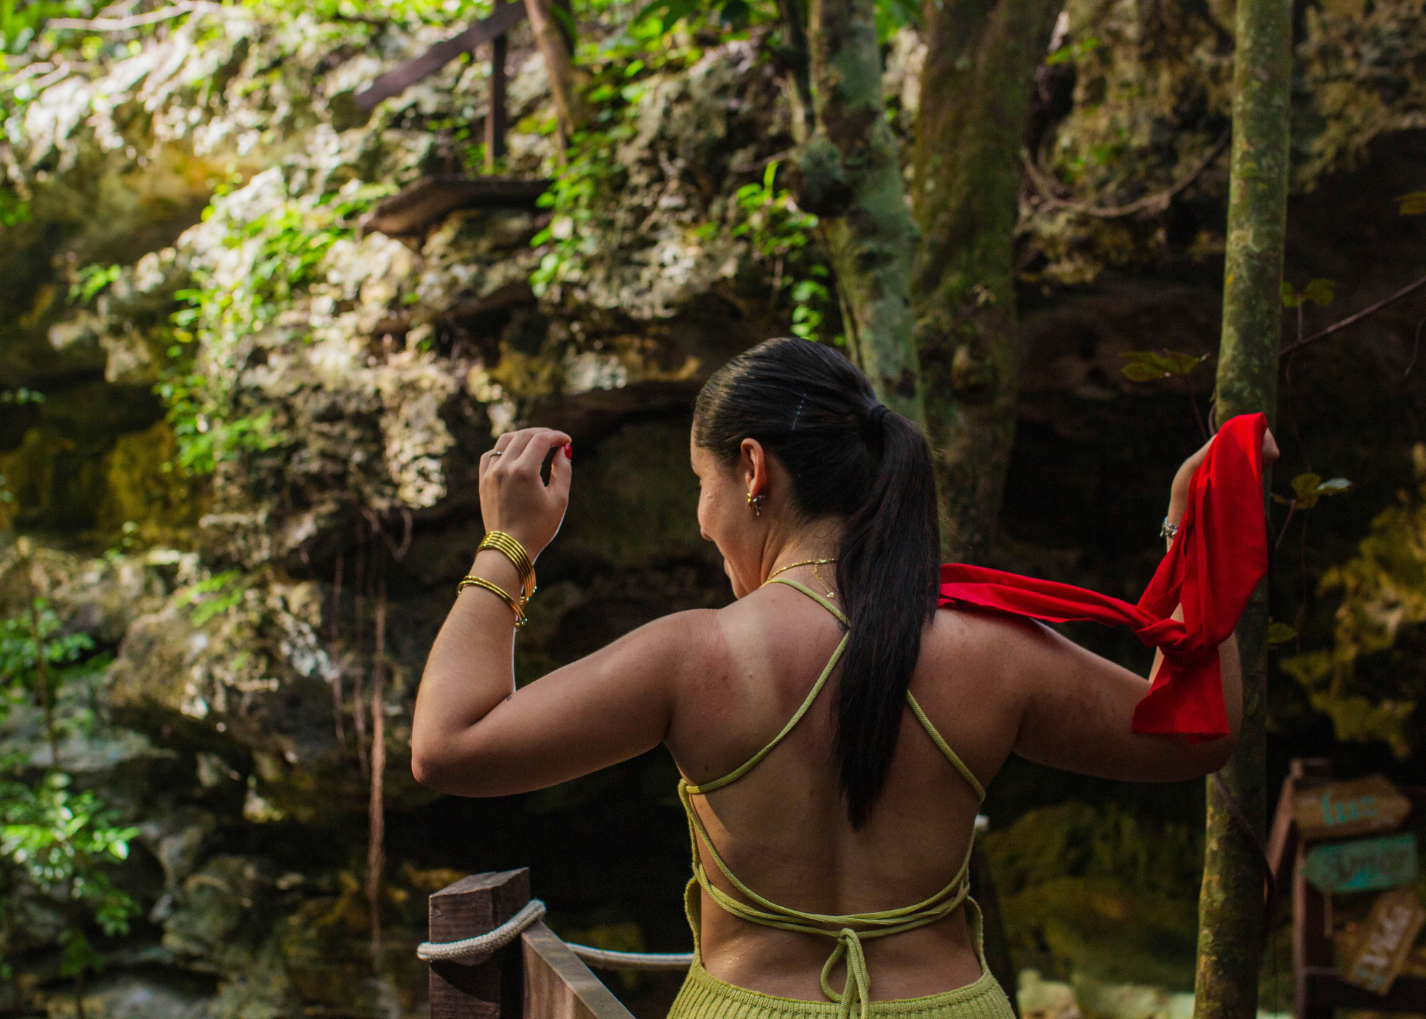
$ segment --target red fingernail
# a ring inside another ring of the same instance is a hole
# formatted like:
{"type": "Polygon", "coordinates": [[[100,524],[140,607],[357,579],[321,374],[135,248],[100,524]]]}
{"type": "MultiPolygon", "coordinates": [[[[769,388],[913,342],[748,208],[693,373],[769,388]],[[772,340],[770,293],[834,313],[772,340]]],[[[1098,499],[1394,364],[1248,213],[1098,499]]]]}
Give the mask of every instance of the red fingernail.
{"type": "Polygon", "coordinates": [[[572,441],[566,443],[563,448],[565,456],[568,460],[572,461],[572,441]]]}

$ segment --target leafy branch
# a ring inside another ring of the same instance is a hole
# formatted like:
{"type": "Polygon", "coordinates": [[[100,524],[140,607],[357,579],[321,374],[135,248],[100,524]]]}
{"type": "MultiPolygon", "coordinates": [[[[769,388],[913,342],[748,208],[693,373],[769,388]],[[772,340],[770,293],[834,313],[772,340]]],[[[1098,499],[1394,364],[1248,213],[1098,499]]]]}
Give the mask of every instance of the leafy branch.
{"type": "Polygon", "coordinates": [[[1121,370],[1123,375],[1133,381],[1142,383],[1164,378],[1182,378],[1194,419],[1205,441],[1210,437],[1198,407],[1192,385],[1188,378],[1198,367],[1206,362],[1210,355],[1206,354],[1197,356],[1175,351],[1164,350],[1159,352],[1142,351],[1124,352],[1120,355],[1128,361],[1121,370]]]}

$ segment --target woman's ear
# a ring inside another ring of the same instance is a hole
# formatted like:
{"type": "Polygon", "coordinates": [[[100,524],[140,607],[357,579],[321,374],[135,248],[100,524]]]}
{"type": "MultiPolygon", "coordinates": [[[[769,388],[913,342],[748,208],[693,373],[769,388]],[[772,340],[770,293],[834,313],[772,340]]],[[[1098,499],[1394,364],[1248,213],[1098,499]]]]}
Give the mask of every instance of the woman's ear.
{"type": "Polygon", "coordinates": [[[749,495],[756,496],[767,495],[768,476],[765,450],[757,439],[745,438],[740,445],[740,471],[749,495]]]}

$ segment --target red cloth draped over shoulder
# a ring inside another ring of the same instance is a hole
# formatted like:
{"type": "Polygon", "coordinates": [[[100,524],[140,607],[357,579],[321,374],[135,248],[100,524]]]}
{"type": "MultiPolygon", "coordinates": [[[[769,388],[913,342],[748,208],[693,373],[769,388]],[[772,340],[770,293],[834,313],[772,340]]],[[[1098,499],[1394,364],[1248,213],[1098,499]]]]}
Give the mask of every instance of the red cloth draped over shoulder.
{"type": "Polygon", "coordinates": [[[1267,423],[1263,414],[1237,416],[1223,425],[1191,480],[1188,503],[1175,541],[1136,605],[1077,587],[961,564],[942,565],[939,605],[977,606],[1051,622],[1092,621],[1107,625],[1128,625],[1146,645],[1162,649],[1165,660],[1148,693],[1135,708],[1131,729],[1136,733],[1169,734],[1200,742],[1229,735],[1217,648],[1233,631],[1248,600],[1269,566],[1262,482],[1262,442],[1267,423]],[[1180,603],[1185,613],[1182,623],[1168,618],[1180,603]]]}

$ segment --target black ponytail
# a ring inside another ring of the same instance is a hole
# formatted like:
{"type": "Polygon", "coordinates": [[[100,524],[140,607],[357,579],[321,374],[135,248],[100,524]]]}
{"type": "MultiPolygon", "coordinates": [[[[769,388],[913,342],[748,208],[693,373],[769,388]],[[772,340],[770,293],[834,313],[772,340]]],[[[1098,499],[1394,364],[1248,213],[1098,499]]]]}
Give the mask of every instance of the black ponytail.
{"type": "Polygon", "coordinates": [[[922,631],[935,612],[940,541],[931,453],[925,438],[911,421],[880,404],[865,376],[833,349],[796,338],[770,339],[730,361],[711,376],[697,398],[693,440],[730,464],[739,458],[742,439],[754,438],[790,472],[795,504],[806,521],[836,515],[846,522],[836,570],[839,600],[851,626],[835,697],[836,739],[834,753],[850,820],[857,829],[865,824],[884,786],[897,743],[906,692],[919,655],[922,631]]]}

